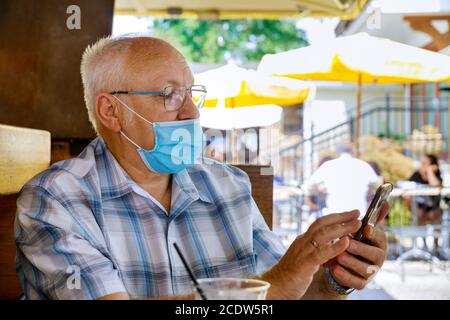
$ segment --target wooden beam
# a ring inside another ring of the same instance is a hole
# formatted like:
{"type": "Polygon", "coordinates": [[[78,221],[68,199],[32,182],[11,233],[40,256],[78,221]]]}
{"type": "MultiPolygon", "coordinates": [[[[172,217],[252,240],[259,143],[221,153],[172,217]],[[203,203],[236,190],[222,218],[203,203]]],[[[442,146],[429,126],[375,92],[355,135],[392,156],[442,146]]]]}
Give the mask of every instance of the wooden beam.
{"type": "Polygon", "coordinates": [[[449,25],[450,26],[450,15],[437,15],[425,16],[419,15],[421,16],[405,16],[403,19],[409,23],[412,29],[421,32],[428,34],[433,40],[422,48],[427,49],[433,51],[439,51],[445,48],[450,45],[450,28],[444,33],[439,32],[432,24],[432,21],[442,20],[446,20],[449,25]]]}

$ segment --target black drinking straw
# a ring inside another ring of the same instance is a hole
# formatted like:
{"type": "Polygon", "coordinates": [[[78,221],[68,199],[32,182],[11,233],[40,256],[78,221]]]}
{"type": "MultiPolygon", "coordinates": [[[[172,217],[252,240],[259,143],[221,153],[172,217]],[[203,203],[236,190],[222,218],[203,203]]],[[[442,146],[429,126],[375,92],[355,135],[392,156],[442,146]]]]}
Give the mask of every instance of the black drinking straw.
{"type": "Polygon", "coordinates": [[[205,295],[192,271],[187,263],[187,262],[184,257],[176,243],[174,241],[173,245],[179,256],[190,277],[193,282],[198,293],[202,299],[203,300],[208,300],[205,295]]]}

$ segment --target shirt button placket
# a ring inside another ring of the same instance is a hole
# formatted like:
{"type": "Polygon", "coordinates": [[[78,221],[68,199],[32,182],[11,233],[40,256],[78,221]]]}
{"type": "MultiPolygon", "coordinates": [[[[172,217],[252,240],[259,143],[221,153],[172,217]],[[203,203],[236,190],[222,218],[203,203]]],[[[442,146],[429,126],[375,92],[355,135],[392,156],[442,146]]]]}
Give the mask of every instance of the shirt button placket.
{"type": "Polygon", "coordinates": [[[177,294],[178,290],[177,291],[176,280],[176,269],[177,271],[175,260],[176,262],[175,257],[176,253],[173,244],[176,240],[174,232],[174,223],[172,219],[168,219],[167,236],[167,243],[168,255],[170,267],[170,271],[171,285],[173,294],[177,294]]]}

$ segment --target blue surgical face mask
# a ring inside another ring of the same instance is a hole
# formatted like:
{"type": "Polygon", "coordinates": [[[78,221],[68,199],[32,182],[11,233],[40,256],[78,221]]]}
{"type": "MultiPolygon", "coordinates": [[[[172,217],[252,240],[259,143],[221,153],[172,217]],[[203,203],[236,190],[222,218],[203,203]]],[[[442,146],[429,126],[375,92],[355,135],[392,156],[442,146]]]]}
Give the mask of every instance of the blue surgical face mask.
{"type": "Polygon", "coordinates": [[[204,148],[205,139],[201,128],[199,119],[193,119],[176,121],[160,122],[150,122],[132,109],[118,98],[114,96],[120,103],[133,113],[144,121],[150,124],[153,128],[155,139],[155,147],[151,150],[145,150],[128,137],[124,132],[120,132],[128,141],[137,147],[137,151],[148,168],[152,171],[158,173],[171,174],[179,172],[193,165],[202,153],[204,148]]]}

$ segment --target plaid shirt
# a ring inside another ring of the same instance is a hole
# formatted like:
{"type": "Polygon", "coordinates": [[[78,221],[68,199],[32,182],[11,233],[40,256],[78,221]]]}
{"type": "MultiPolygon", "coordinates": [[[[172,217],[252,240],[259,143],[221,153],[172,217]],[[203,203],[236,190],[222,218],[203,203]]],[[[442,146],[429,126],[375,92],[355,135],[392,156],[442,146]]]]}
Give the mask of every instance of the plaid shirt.
{"type": "Polygon", "coordinates": [[[25,185],[17,202],[18,208],[15,226],[17,271],[26,299],[94,299],[116,292],[126,292],[133,297],[178,295],[192,292],[191,280],[171,243],[176,242],[187,258],[189,264],[198,278],[208,277],[245,276],[249,274],[261,273],[277,262],[285,250],[277,236],[269,230],[252,197],[248,176],[241,170],[207,159],[202,163],[173,175],[171,208],[169,213],[153,198],[130,178],[114,158],[101,138],[97,138],[76,158],[60,162],[35,177],[25,185]]]}

